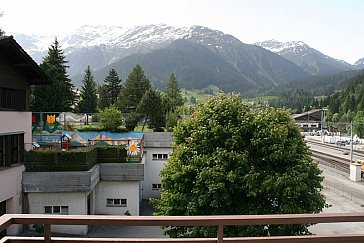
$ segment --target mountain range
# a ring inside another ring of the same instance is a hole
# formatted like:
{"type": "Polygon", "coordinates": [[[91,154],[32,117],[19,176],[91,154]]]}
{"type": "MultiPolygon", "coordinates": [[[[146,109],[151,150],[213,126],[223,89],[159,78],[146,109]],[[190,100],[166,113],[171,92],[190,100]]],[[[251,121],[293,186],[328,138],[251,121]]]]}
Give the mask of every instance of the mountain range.
{"type": "MultiPolygon", "coordinates": [[[[195,26],[179,28],[162,24],[158,25],[144,25],[131,28],[98,26],[85,26],[65,36],[57,37],[69,63],[69,73],[75,85],[80,87],[84,71],[89,64],[93,70],[96,82],[102,83],[111,68],[115,69],[124,81],[135,64],[140,64],[155,87],[163,89],[170,73],[174,72],[181,86],[188,89],[203,88],[213,84],[226,91],[243,91],[285,84],[298,79],[304,79],[314,75],[332,74],[354,69],[364,68],[364,58],[352,65],[325,55],[302,42],[295,42],[283,43],[273,40],[257,43],[253,45],[244,43],[235,37],[216,30],[200,26],[195,26]]],[[[17,34],[13,33],[14,37],[39,64],[49,48],[54,41],[54,37],[17,34]]]]}

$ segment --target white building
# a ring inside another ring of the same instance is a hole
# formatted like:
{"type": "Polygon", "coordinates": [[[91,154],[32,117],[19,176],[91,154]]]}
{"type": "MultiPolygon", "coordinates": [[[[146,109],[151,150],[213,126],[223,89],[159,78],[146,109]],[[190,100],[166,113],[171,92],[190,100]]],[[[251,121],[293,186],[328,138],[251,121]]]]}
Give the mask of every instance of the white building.
{"type": "MultiPolygon", "coordinates": [[[[23,172],[23,190],[25,203],[28,205],[27,212],[33,214],[59,214],[82,215],[139,215],[141,183],[144,175],[144,166],[140,163],[101,163],[86,171],[56,172],[23,172]]],[[[56,225],[52,227],[52,232],[86,235],[88,231],[88,226],[60,226],[56,225]]]]}
{"type": "Polygon", "coordinates": [[[172,147],[172,133],[168,132],[153,132],[149,133],[145,133],[144,138],[143,155],[142,162],[144,165],[145,174],[143,183],[142,184],[142,191],[143,189],[142,197],[143,199],[156,198],[160,198],[161,183],[161,179],[160,172],[166,164],[169,157],[173,150],[172,147]]]}
{"type": "MultiPolygon", "coordinates": [[[[0,216],[6,213],[11,214],[22,213],[22,195],[21,191],[22,173],[24,170],[24,149],[31,149],[31,124],[32,118],[29,109],[29,93],[30,85],[51,83],[50,79],[12,37],[9,37],[0,37],[0,216]]],[[[11,235],[19,234],[21,230],[21,225],[13,225],[7,229],[7,232],[0,232],[0,239],[3,234],[11,235]]]]}

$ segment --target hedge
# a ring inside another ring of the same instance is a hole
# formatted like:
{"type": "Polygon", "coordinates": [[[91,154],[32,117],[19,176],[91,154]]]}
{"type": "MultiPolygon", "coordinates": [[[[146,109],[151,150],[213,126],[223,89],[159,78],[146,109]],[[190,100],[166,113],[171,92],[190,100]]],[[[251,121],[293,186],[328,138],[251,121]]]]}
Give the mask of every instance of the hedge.
{"type": "Polygon", "coordinates": [[[85,148],[73,151],[54,151],[32,150],[26,152],[26,156],[25,163],[26,171],[32,172],[49,171],[86,171],[92,168],[95,164],[100,163],[140,163],[140,159],[135,159],[134,157],[131,161],[127,156],[127,152],[125,148],[120,146],[121,147],[93,147],[85,148]]]}

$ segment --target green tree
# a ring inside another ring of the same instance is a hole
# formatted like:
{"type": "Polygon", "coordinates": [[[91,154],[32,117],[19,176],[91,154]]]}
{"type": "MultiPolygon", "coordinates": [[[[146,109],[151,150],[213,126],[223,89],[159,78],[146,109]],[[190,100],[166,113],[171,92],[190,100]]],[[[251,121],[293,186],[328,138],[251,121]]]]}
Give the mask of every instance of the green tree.
{"type": "Polygon", "coordinates": [[[120,93],[119,97],[118,108],[123,112],[127,113],[131,113],[135,111],[139,104],[145,92],[151,88],[150,82],[145,75],[140,65],[136,65],[128,76],[125,83],[123,88],[120,93]]]}
{"type": "Polygon", "coordinates": [[[116,107],[112,106],[111,106],[107,108],[100,112],[100,121],[105,130],[110,131],[117,131],[122,124],[122,120],[121,113],[116,107]]]}
{"type": "Polygon", "coordinates": [[[354,118],[354,125],[353,129],[355,133],[356,133],[359,138],[364,138],[364,112],[359,110],[354,118]]]}
{"type": "Polygon", "coordinates": [[[131,112],[131,113],[126,114],[125,119],[125,126],[128,131],[134,131],[135,128],[138,124],[139,119],[140,121],[140,114],[139,114],[135,112],[131,112]]]}
{"type": "Polygon", "coordinates": [[[114,70],[116,69],[111,69],[108,75],[105,79],[104,81],[105,83],[105,89],[106,89],[110,105],[115,105],[117,101],[118,97],[119,94],[122,88],[121,79],[120,80],[118,73],[114,70]]]}
{"type": "Polygon", "coordinates": [[[77,106],[77,112],[82,113],[86,113],[87,119],[86,123],[88,123],[88,114],[91,113],[95,113],[97,108],[96,84],[94,80],[90,67],[89,65],[85,71],[85,74],[82,82],[81,95],[80,100],[77,106]]]}
{"type": "MultiPolygon", "coordinates": [[[[317,164],[313,162],[308,149],[297,126],[285,111],[271,108],[252,109],[248,104],[243,102],[239,95],[228,95],[222,94],[208,99],[207,103],[201,106],[183,123],[179,123],[174,131],[174,150],[167,164],[161,172],[163,189],[161,193],[161,199],[151,200],[157,210],[156,215],[227,215],[320,213],[325,205],[325,199],[321,192],[323,178],[317,164]]],[[[307,225],[264,225],[260,226],[229,226],[224,229],[224,236],[242,236],[293,235],[308,234],[307,225]]],[[[216,228],[196,226],[192,227],[172,227],[167,228],[166,233],[172,237],[216,237],[216,228]]]]}
{"type": "MultiPolygon", "coordinates": [[[[165,126],[166,121],[165,119],[166,115],[162,105],[162,97],[161,93],[152,89],[150,89],[146,91],[141,100],[136,111],[139,115],[140,114],[144,117],[144,121],[148,123],[148,127],[154,131],[163,131],[163,127],[165,126]]],[[[141,130],[144,130],[144,126],[143,124],[143,129],[141,130]]]]}
{"type": "Polygon", "coordinates": [[[171,107],[169,107],[168,111],[175,111],[177,107],[183,105],[184,103],[183,96],[182,98],[181,90],[179,87],[178,82],[174,74],[172,73],[170,76],[166,86],[166,90],[165,95],[168,100],[171,107]]]}
{"type": "Polygon", "coordinates": [[[110,106],[111,105],[109,99],[107,90],[105,85],[101,85],[97,87],[97,92],[99,96],[97,107],[102,110],[110,106]]]}
{"type": "Polygon", "coordinates": [[[172,132],[177,125],[179,118],[179,116],[177,112],[170,112],[168,113],[167,114],[166,123],[166,127],[167,131],[168,131],[172,132]]]}
{"type": "Polygon", "coordinates": [[[36,86],[33,90],[32,98],[32,111],[41,111],[64,112],[71,111],[74,103],[74,95],[72,90],[73,86],[68,76],[67,71],[68,66],[65,57],[57,39],[55,41],[48,50],[48,55],[44,58],[40,67],[52,78],[53,82],[51,85],[40,85],[36,86]]]}
{"type": "Polygon", "coordinates": [[[190,102],[194,104],[198,103],[197,102],[197,99],[193,96],[190,97],[190,102]]]}

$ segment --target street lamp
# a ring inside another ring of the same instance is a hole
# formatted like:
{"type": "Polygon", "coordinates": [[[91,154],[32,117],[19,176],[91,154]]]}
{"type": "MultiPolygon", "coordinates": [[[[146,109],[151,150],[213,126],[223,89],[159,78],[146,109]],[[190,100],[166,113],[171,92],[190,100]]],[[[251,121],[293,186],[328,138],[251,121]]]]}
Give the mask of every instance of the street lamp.
{"type": "Polygon", "coordinates": [[[323,137],[323,122],[325,118],[325,111],[329,110],[326,108],[322,108],[321,117],[321,135],[320,133],[321,137],[321,142],[323,142],[322,135],[323,137]]]}

